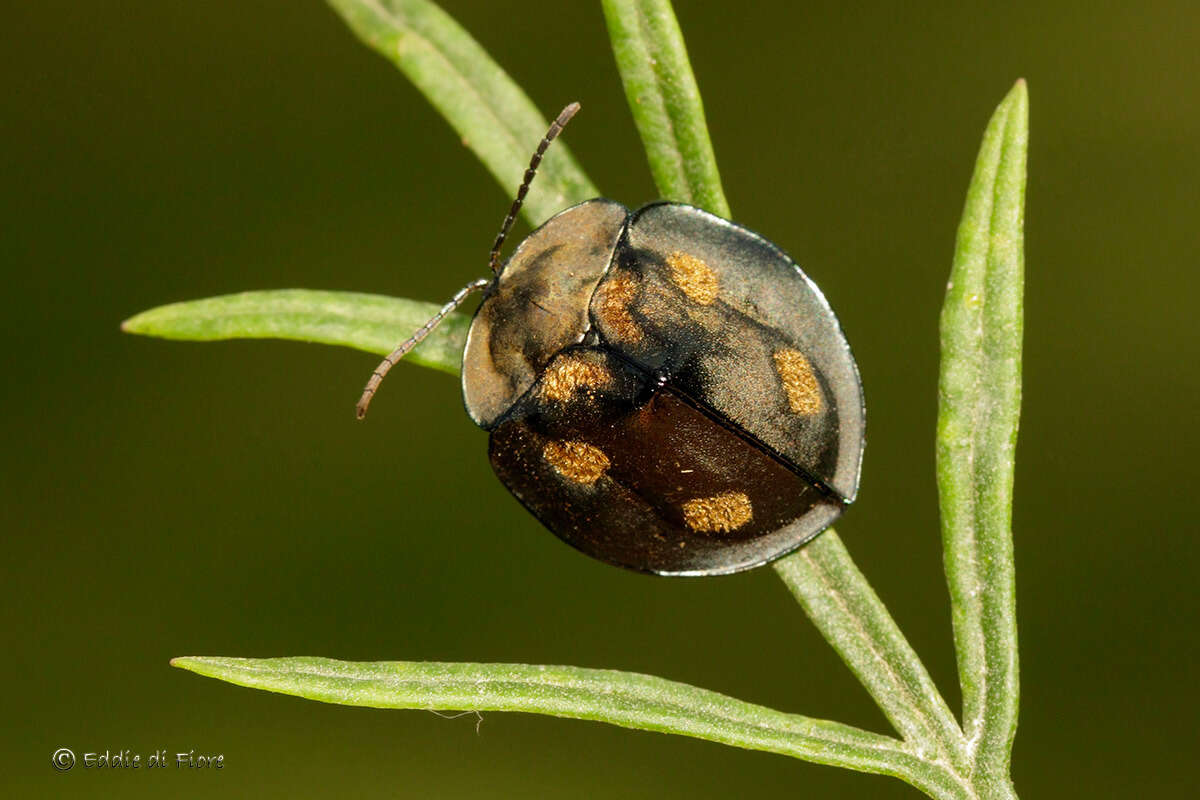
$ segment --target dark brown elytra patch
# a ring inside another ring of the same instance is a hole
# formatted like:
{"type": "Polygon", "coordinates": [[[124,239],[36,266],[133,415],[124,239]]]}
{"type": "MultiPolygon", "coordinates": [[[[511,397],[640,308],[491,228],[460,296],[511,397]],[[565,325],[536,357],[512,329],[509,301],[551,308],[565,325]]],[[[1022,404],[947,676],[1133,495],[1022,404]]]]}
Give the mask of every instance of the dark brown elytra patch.
{"type": "Polygon", "coordinates": [[[571,399],[545,403],[536,389],[491,433],[490,456],[497,475],[522,503],[565,541],[595,557],[630,568],[666,574],[718,571],[727,564],[765,558],[763,537],[784,528],[820,505],[831,511],[841,506],[787,463],[698,408],[668,385],[656,387],[651,375],[601,349],[573,349],[559,356],[546,371],[553,374],[559,362],[590,365],[589,373],[611,375],[602,385],[583,387],[571,399]],[[579,453],[578,464],[565,461],[570,453],[579,453]]]}

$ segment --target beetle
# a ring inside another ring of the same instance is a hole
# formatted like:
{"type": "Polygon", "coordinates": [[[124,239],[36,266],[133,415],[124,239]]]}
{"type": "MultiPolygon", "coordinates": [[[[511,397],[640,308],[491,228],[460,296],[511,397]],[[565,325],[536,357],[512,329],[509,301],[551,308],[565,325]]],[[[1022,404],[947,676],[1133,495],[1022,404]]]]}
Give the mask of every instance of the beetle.
{"type": "Polygon", "coordinates": [[[489,256],[492,276],[469,284],[375,369],[356,408],[360,420],[386,372],[474,291],[485,294],[469,328],[462,366],[463,402],[472,421],[489,432],[489,457],[495,473],[516,498],[559,538],[596,559],[657,575],[716,575],[744,570],[786,555],[825,530],[856,497],[864,443],[865,411],[859,374],[845,337],[822,292],[783,251],[756,233],[701,209],[678,203],[653,203],[632,212],[613,200],[594,198],[560,212],[530,234],[500,267],[499,252],[547,147],[580,107],[574,102],[562,111],[538,146],[489,256]]]}

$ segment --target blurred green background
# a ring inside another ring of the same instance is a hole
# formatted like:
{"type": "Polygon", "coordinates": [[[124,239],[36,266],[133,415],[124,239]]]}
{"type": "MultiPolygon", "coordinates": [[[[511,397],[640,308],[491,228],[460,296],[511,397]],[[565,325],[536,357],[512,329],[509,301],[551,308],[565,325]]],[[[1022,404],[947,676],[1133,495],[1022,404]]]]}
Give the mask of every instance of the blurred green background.
{"type": "MultiPolygon", "coordinates": [[[[333,13],[316,0],[80,3],[46,0],[6,8],[0,93],[0,263],[4,267],[3,496],[4,768],[0,788],[6,796],[726,797],[731,795],[917,797],[905,784],[697,741],[564,720],[497,714],[449,720],[427,713],[340,708],[241,689],[168,668],[170,656],[192,654],[569,663],[647,671],[805,714],[887,731],[881,715],[768,570],[708,580],[657,580],[607,567],[569,550],[524,513],[489,472],[484,435],[466,419],[455,379],[408,365],[395,371],[366,425],[354,422],[353,405],[375,358],[348,350],[269,341],[187,345],[121,335],[119,321],[152,305],[246,289],[296,287],[362,290],[440,301],[481,271],[514,187],[499,188],[398,70],[358,43],[333,13]],[[189,750],[226,755],[221,773],[52,771],[52,750],[189,750]]],[[[933,466],[938,312],[968,178],[986,119],[1017,77],[1030,81],[1025,389],[1015,513],[1023,701],[1013,771],[1023,797],[1117,797],[1193,787],[1196,677],[1197,301],[1200,11],[1191,3],[848,4],[679,2],[679,8],[734,218],[779,243],[822,285],[846,328],[867,386],[869,435],[860,499],[839,526],[842,536],[956,708],[955,669],[941,566],[933,466]]],[[[598,2],[445,2],[550,116],[571,99],[584,105],[565,138],[604,194],[634,205],[656,198],[610,54],[598,2]]]]}

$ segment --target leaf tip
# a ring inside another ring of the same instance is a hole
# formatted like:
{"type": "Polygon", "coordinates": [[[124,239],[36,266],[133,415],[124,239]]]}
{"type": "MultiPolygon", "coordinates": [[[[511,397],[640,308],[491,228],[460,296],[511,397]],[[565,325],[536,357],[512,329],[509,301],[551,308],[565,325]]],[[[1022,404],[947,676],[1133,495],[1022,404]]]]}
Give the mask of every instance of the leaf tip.
{"type": "Polygon", "coordinates": [[[155,313],[163,306],[142,311],[120,322],[120,330],[125,333],[149,336],[155,336],[159,335],[160,316],[155,313]]]}
{"type": "Polygon", "coordinates": [[[1005,103],[1020,109],[1026,108],[1028,103],[1028,92],[1026,80],[1023,78],[1018,78],[1014,84],[1005,99],[1005,103]]]}
{"type": "MultiPolygon", "coordinates": [[[[188,656],[174,657],[169,660],[169,666],[203,675],[210,674],[205,671],[206,662],[211,660],[204,657],[188,656]]],[[[207,666],[211,667],[213,665],[209,664],[207,666]]]]}

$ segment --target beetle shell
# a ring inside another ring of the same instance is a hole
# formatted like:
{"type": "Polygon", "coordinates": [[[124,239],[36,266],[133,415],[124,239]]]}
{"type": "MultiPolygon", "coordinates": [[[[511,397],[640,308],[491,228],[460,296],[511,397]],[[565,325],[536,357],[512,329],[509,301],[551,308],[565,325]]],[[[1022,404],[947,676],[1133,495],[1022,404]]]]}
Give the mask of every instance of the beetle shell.
{"type": "Polygon", "coordinates": [[[489,455],[497,476],[527,508],[564,541],[597,559],[640,571],[666,575],[722,574],[757,566],[797,548],[833,523],[857,492],[864,439],[864,408],[858,371],[837,321],[821,292],[783,252],[754,232],[689,205],[657,203],[632,213],[614,201],[595,199],[565,210],[541,226],[515,250],[475,315],[464,352],[463,387],[466,409],[475,422],[490,432],[489,455]]]}

